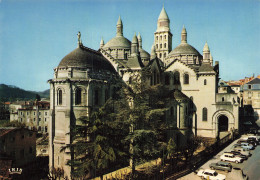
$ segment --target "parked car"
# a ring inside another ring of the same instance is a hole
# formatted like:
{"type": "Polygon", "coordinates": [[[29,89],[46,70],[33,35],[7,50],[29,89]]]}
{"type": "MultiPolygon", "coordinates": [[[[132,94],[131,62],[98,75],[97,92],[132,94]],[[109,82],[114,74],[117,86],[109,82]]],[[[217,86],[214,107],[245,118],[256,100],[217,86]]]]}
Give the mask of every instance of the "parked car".
{"type": "Polygon", "coordinates": [[[240,153],[245,155],[250,156],[252,155],[249,150],[246,150],[241,147],[237,147],[232,149],[235,151],[240,152],[240,153]]]}
{"type": "Polygon", "coordinates": [[[233,154],[229,153],[224,153],[224,154],[220,156],[221,161],[228,161],[232,162],[239,163],[243,162],[243,159],[241,157],[237,157],[233,154]]]}
{"type": "Polygon", "coordinates": [[[246,176],[243,171],[244,170],[239,169],[241,168],[234,167],[232,171],[231,172],[227,174],[227,179],[230,180],[248,180],[247,174],[246,176]]]}
{"type": "Polygon", "coordinates": [[[253,146],[248,143],[243,143],[245,142],[241,143],[241,147],[245,149],[253,150],[255,148],[253,146]]]}
{"type": "Polygon", "coordinates": [[[256,137],[252,136],[250,136],[250,138],[249,136],[247,140],[250,141],[254,141],[258,146],[260,143],[260,142],[256,137]]]}
{"type": "Polygon", "coordinates": [[[216,163],[212,163],[208,166],[210,166],[210,169],[215,170],[222,170],[228,172],[230,172],[232,169],[232,165],[230,163],[226,162],[224,162],[220,161],[216,163]]]}
{"type": "Polygon", "coordinates": [[[231,152],[227,152],[225,153],[230,153],[238,157],[240,157],[244,160],[247,160],[249,158],[247,156],[240,153],[241,152],[232,151],[231,152]]]}
{"type": "Polygon", "coordinates": [[[202,178],[208,179],[207,178],[211,180],[225,180],[226,178],[226,176],[222,174],[217,173],[215,170],[205,169],[206,170],[201,169],[203,170],[199,170],[197,174],[199,176],[202,178]]]}
{"type": "Polygon", "coordinates": [[[237,141],[237,144],[248,143],[248,144],[254,146],[252,147],[256,147],[256,143],[252,140],[249,139],[245,140],[246,139],[241,139],[237,141]]]}

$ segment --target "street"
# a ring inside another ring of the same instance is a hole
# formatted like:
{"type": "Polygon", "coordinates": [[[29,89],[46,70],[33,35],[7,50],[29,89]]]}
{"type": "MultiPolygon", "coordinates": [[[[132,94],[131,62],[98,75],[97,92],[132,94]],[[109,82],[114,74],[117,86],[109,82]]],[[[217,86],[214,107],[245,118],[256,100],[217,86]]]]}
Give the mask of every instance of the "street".
{"type": "MultiPolygon", "coordinates": [[[[260,145],[258,145],[255,149],[250,151],[252,155],[251,157],[250,157],[242,163],[237,164],[231,162],[231,163],[233,167],[237,167],[243,170],[244,174],[246,174],[250,180],[259,180],[260,174],[260,170],[259,172],[260,166],[260,145]]],[[[220,161],[220,157],[224,152],[228,152],[232,150],[232,146],[239,140],[235,140],[228,146],[220,152],[210,160],[201,166],[199,169],[209,169],[209,165],[212,163],[216,163],[216,162],[220,161]]],[[[179,180],[190,180],[190,179],[194,180],[201,179],[201,178],[197,176],[198,175],[193,172],[183,177],[179,178],[179,180]]],[[[232,169],[233,170],[229,173],[223,171],[217,170],[218,173],[226,175],[227,178],[225,179],[229,180],[234,179],[233,175],[236,170],[232,169]]]]}

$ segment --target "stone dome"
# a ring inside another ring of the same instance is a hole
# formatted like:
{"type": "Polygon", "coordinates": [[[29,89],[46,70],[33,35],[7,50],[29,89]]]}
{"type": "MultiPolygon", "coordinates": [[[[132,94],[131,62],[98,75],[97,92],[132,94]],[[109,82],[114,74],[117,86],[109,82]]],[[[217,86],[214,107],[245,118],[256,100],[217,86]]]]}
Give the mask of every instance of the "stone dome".
{"type": "Polygon", "coordinates": [[[169,56],[187,55],[188,55],[202,56],[195,48],[187,43],[182,43],[179,45],[173,50],[169,53],[169,56]]]}
{"type": "Polygon", "coordinates": [[[94,70],[106,70],[114,72],[115,71],[113,67],[108,60],[104,58],[100,52],[99,52],[83,46],[81,44],[81,46],[77,48],[64,57],[59,64],[58,67],[75,67],[86,68],[90,68],[94,70]]]}
{"type": "Polygon", "coordinates": [[[139,49],[141,59],[150,59],[150,54],[144,50],[143,49],[139,49]]]}
{"type": "Polygon", "coordinates": [[[131,47],[131,43],[128,39],[123,36],[117,36],[113,38],[104,45],[103,49],[105,49],[112,48],[110,49],[119,48],[130,49],[131,47]]]}

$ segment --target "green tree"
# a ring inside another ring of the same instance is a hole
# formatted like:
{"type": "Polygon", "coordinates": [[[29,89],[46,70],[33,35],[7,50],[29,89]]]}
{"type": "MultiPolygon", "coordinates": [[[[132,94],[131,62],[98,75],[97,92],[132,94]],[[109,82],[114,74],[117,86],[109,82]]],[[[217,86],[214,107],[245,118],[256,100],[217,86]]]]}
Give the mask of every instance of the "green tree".
{"type": "Polygon", "coordinates": [[[175,164],[174,163],[174,159],[177,157],[175,157],[177,152],[177,148],[176,144],[172,138],[171,137],[167,145],[167,155],[171,162],[171,165],[175,164]]]}

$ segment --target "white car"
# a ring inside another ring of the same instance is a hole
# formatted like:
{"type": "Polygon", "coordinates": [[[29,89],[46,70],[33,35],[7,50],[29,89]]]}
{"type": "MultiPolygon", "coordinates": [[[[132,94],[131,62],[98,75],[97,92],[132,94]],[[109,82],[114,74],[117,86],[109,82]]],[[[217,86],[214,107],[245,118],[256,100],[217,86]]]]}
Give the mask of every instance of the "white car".
{"type": "Polygon", "coordinates": [[[220,156],[221,161],[228,161],[238,163],[240,163],[244,160],[240,157],[238,157],[233,154],[229,153],[224,153],[224,154],[220,156]]]}
{"type": "Polygon", "coordinates": [[[203,170],[204,169],[200,170],[199,170],[197,174],[199,176],[202,178],[206,178],[205,179],[209,178],[211,180],[225,180],[226,178],[226,176],[218,173],[214,170],[207,169],[203,170]]]}
{"type": "Polygon", "coordinates": [[[241,147],[245,149],[251,150],[255,148],[254,147],[248,143],[243,143],[245,142],[241,143],[241,147]]]}

